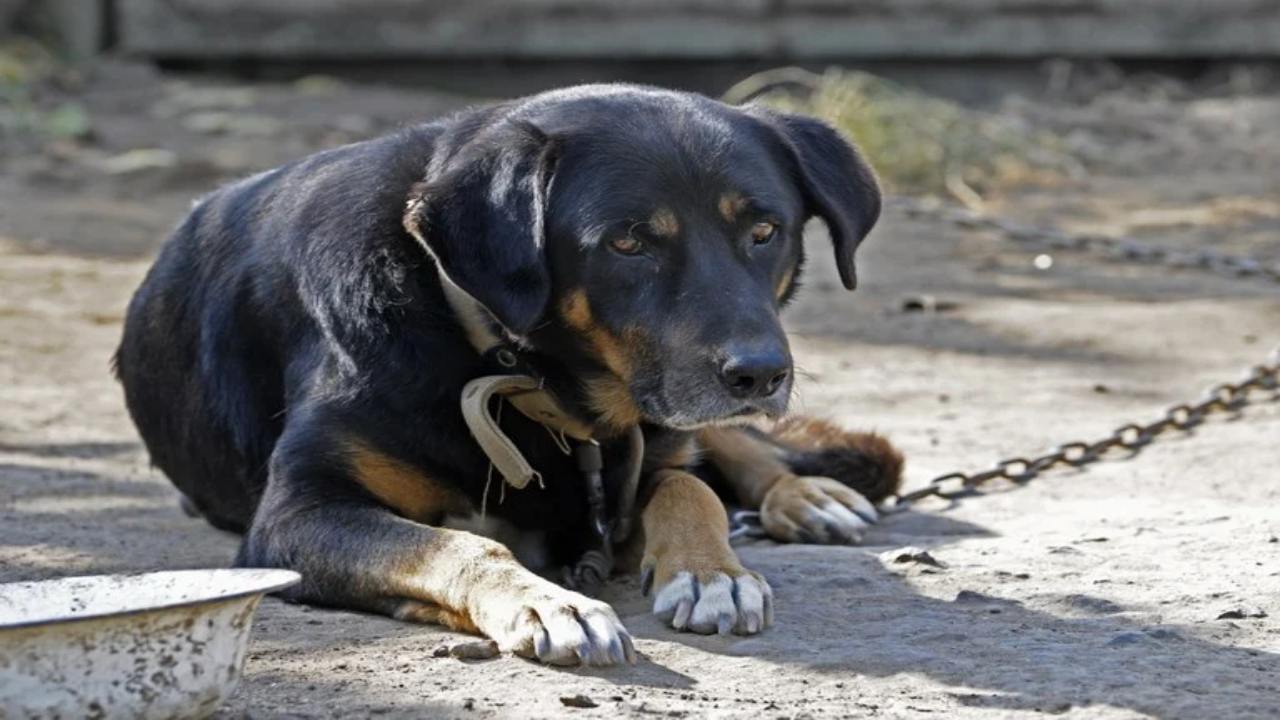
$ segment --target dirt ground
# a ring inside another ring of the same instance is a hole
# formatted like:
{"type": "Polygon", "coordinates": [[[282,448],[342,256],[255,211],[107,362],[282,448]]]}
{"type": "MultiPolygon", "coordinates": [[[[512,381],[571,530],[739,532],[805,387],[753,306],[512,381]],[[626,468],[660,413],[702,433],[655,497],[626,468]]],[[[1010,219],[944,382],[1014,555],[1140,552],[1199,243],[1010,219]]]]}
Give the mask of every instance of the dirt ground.
{"type": "MultiPolygon", "coordinates": [[[[472,664],[431,654],[460,636],[371,616],[263,602],[242,685],[222,713],[225,717],[929,717],[1280,718],[1280,402],[1264,402],[1142,451],[951,505],[936,502],[885,520],[857,547],[781,546],[759,540],[741,547],[745,560],[768,577],[777,594],[777,626],[754,638],[673,635],[651,616],[635,581],[618,581],[606,591],[644,655],[637,666],[602,670],[551,669],[510,657],[472,664]],[[945,567],[894,563],[895,549],[926,547],[945,567]],[[585,694],[596,708],[569,708],[560,698],[585,694]]],[[[4,139],[0,157],[0,582],[71,574],[226,565],[238,540],[182,515],[166,479],[150,468],[108,368],[125,304],[165,232],[197,195],[228,178],[457,107],[461,98],[311,79],[288,85],[243,86],[161,77],[145,67],[108,63],[94,71],[75,92],[94,123],[89,142],[4,139]]],[[[1280,285],[1060,252],[1048,269],[1036,269],[1032,253],[997,237],[889,210],[867,245],[857,294],[838,289],[820,230],[814,231],[811,276],[789,321],[802,378],[798,410],[885,432],[905,450],[913,487],[935,475],[1104,434],[1125,422],[1148,418],[1259,361],[1280,341],[1280,285]],[[923,292],[955,305],[937,312],[905,312],[902,299],[923,292]]],[[[1083,175],[1046,187],[1014,189],[990,200],[996,213],[1066,228],[1130,233],[1155,242],[1238,251],[1280,262],[1280,98],[1231,87],[1197,93],[1162,83],[1134,83],[1076,100],[1010,102],[1006,110],[1067,138],[1086,163],[1083,175]]]]}

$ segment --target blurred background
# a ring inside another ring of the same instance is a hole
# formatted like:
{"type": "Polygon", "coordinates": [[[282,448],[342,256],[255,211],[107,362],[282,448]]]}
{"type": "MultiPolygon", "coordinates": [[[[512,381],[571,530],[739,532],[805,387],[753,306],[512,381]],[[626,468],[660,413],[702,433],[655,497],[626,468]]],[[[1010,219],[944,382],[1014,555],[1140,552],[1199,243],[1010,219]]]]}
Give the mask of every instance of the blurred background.
{"type": "MultiPolygon", "coordinates": [[[[938,193],[970,204],[991,199],[1012,185],[1049,185],[1150,160],[1123,140],[1161,138],[1162,173],[1197,151],[1198,133],[1233,133],[1216,152],[1276,139],[1274,105],[1222,105],[1221,98],[1267,94],[1280,82],[1280,4],[1274,0],[686,0],[471,0],[0,0],[0,151],[10,163],[39,147],[22,165],[27,177],[108,182],[119,204],[95,225],[95,239],[69,239],[48,223],[71,222],[60,202],[49,203],[38,230],[9,212],[0,218],[0,233],[24,240],[69,243],[94,253],[151,249],[173,212],[158,225],[130,201],[142,195],[148,208],[179,209],[191,191],[328,146],[369,136],[470,103],[580,82],[632,80],[738,99],[764,94],[766,100],[822,115],[844,128],[865,148],[895,193],[938,193]],[[1192,125],[1169,129],[1173,116],[1192,125]]],[[[48,188],[30,198],[6,172],[5,196],[41,204],[48,188]]]]}

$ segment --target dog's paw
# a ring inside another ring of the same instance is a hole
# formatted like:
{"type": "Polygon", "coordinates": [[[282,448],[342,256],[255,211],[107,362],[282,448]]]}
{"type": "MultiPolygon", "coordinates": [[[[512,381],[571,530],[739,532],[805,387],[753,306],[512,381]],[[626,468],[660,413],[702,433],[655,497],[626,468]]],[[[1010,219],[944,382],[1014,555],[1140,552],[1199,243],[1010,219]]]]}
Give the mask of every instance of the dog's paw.
{"type": "Polygon", "coordinates": [[[781,542],[836,544],[858,544],[871,523],[878,521],[878,514],[874,506],[860,494],[837,481],[829,478],[789,476],[778,481],[765,497],[760,510],[761,523],[770,537],[781,542]]]}
{"type": "MultiPolygon", "coordinates": [[[[695,573],[689,570],[679,570],[662,583],[654,596],[653,613],[666,624],[679,631],[689,631],[701,634],[727,634],[752,635],[760,632],[773,623],[773,597],[771,588],[761,575],[736,566],[717,571],[695,573]]],[[[651,591],[655,571],[653,565],[646,564],[641,578],[646,595],[651,591]]]]}
{"type": "Polygon", "coordinates": [[[500,649],[553,665],[586,665],[603,666],[635,661],[636,655],[632,638],[609,605],[546,582],[544,587],[514,589],[519,596],[503,600],[488,600],[486,609],[479,615],[488,620],[478,628],[499,643],[500,649]]]}
{"type": "Polygon", "coordinates": [[[763,578],[753,573],[747,573],[733,577],[721,572],[702,578],[683,570],[657,592],[654,602],[654,613],[676,630],[705,634],[718,633],[722,635],[733,633],[743,635],[756,634],[772,623],[772,590],[763,578]]]}

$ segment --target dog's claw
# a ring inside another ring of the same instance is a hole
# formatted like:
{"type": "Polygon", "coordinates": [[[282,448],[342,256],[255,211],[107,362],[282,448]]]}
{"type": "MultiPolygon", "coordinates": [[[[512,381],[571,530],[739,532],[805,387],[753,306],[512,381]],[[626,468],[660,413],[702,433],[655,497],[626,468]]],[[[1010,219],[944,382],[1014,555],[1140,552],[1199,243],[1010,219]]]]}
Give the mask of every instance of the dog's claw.
{"type": "Polygon", "coordinates": [[[514,622],[504,623],[493,629],[480,626],[496,640],[502,649],[552,665],[588,665],[601,666],[634,661],[634,652],[629,634],[608,604],[556,587],[555,592],[529,602],[521,609],[514,622]]]}
{"type": "Polygon", "coordinates": [[[688,571],[679,573],[658,592],[654,602],[654,613],[676,630],[686,630],[702,634],[718,633],[722,635],[733,633],[746,635],[758,633],[771,623],[772,591],[764,580],[752,574],[745,574],[732,579],[725,573],[716,573],[705,580],[699,580],[688,571]]]}
{"type": "Polygon", "coordinates": [[[793,477],[777,483],[766,497],[761,509],[761,521],[769,535],[775,539],[786,542],[838,544],[860,544],[866,530],[880,518],[874,506],[862,495],[833,479],[820,477],[793,477]]]}
{"type": "Polygon", "coordinates": [[[624,633],[620,639],[623,646],[624,657],[628,663],[633,664],[637,661],[637,653],[634,646],[634,643],[630,635],[624,633]]]}

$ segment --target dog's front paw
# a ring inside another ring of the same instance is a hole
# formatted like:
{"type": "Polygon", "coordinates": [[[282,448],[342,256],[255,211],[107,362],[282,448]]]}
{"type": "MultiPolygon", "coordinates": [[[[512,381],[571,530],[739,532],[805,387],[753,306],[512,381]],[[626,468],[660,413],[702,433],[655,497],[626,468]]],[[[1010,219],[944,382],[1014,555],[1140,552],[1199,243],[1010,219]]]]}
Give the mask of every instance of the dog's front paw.
{"type": "Polygon", "coordinates": [[[789,476],[781,479],[773,486],[765,497],[760,510],[761,524],[772,539],[784,542],[838,544],[855,544],[860,542],[866,529],[879,518],[873,505],[860,494],[841,483],[830,478],[789,476]]]}
{"type": "Polygon", "coordinates": [[[758,633],[773,622],[773,597],[771,588],[763,577],[734,563],[723,568],[700,570],[685,569],[658,571],[660,563],[646,560],[641,580],[646,594],[650,592],[657,574],[660,580],[654,599],[653,613],[676,630],[707,634],[713,633],[749,635],[758,633]]]}
{"type": "Polygon", "coordinates": [[[497,642],[500,649],[555,665],[609,665],[635,661],[636,657],[632,638],[609,605],[534,577],[537,582],[504,589],[497,596],[483,599],[484,608],[477,616],[479,629],[497,642]]]}

